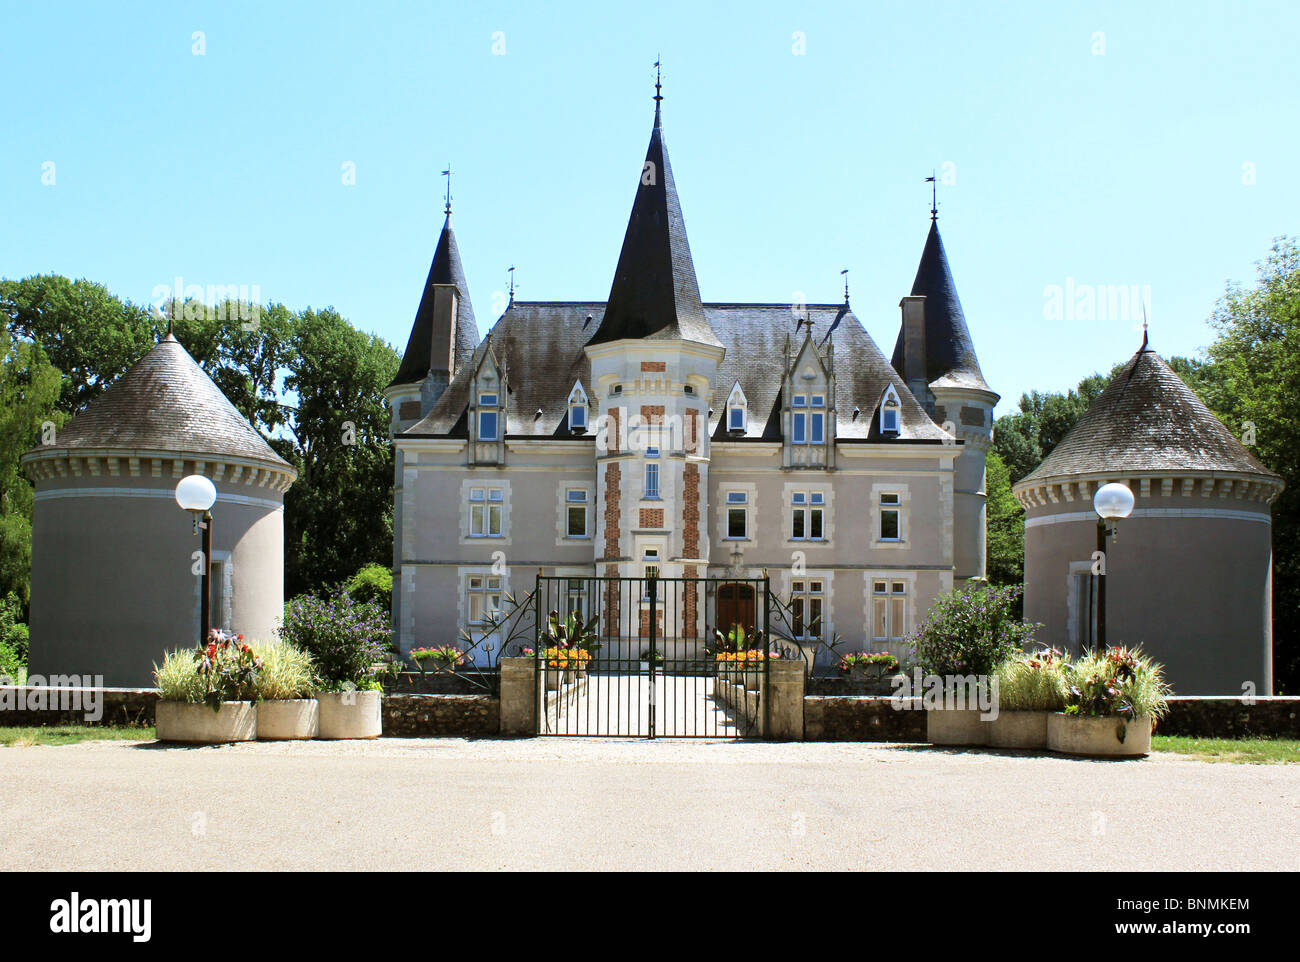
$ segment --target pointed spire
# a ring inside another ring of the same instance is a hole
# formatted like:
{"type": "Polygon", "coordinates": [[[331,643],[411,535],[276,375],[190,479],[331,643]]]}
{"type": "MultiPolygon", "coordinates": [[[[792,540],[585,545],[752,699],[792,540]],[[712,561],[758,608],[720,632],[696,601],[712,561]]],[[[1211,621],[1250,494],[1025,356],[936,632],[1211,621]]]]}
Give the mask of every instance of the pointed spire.
{"type": "MultiPolygon", "coordinates": [[[[435,360],[435,353],[442,357],[452,356],[457,370],[471,357],[478,342],[478,332],[466,278],[448,210],[399,370],[391,385],[421,383],[432,371],[444,369],[447,362],[435,360]],[[457,315],[453,320],[450,350],[443,344],[436,353],[434,343],[436,286],[455,285],[458,297],[457,315]]],[[[447,204],[450,207],[450,190],[448,185],[447,204]]],[[[445,372],[454,376],[455,371],[445,372]]]]}
{"type": "Polygon", "coordinates": [[[660,122],[659,99],[656,95],[656,117],[602,322],[589,343],[596,344],[628,338],[682,339],[714,346],[722,346],[710,327],[703,308],[680,205],[660,122]]]}
{"type": "Polygon", "coordinates": [[[661,94],[661,58],[658,57],[654,65],[656,72],[656,81],[655,85],[656,93],[653,99],[655,102],[655,112],[654,127],[658,129],[661,125],[661,103],[663,98],[661,94]]]}
{"type": "MultiPolygon", "coordinates": [[[[925,296],[925,370],[923,375],[927,384],[943,379],[947,386],[973,388],[991,392],[982,375],[937,225],[934,215],[911,292],[911,296],[925,296]]],[[[897,371],[902,371],[904,359],[904,337],[901,328],[891,362],[897,371]]]]}

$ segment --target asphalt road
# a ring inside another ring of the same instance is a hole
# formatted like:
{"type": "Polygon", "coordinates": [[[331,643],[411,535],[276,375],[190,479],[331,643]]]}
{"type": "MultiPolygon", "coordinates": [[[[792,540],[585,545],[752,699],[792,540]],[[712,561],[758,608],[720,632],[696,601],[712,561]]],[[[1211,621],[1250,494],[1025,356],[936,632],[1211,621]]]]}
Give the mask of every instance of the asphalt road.
{"type": "Polygon", "coordinates": [[[858,743],[784,744],[543,738],[528,740],[385,740],[182,748],[107,742],[0,749],[0,856],[8,870],[511,869],[787,869],[1298,870],[1300,866],[1300,767],[1211,764],[1168,755],[1118,762],[858,743]]]}

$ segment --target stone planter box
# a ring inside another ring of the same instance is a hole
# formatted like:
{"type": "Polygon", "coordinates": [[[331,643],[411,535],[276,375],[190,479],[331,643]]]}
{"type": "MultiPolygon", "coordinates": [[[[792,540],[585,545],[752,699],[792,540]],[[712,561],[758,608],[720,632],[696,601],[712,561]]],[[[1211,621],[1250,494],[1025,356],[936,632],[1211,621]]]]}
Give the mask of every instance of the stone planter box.
{"type": "Polygon", "coordinates": [[[991,747],[1034,750],[1047,748],[1048,717],[1053,713],[1046,711],[1000,711],[996,719],[983,724],[987,731],[987,745],[991,747]]]}
{"type": "Polygon", "coordinates": [[[276,699],[263,701],[258,705],[256,731],[258,740],[277,740],[314,739],[320,732],[320,706],[316,698],[308,699],[276,699]]]}
{"type": "Polygon", "coordinates": [[[1150,753],[1152,725],[1150,717],[1145,716],[1130,720],[1118,717],[1069,716],[1063,713],[1051,713],[1048,720],[1048,749],[1064,754],[1105,757],[1141,757],[1150,753]]]}
{"type": "Polygon", "coordinates": [[[319,739],[342,739],[375,738],[382,734],[382,694],[378,691],[348,691],[344,692],[323,692],[318,695],[319,709],[319,739]]]}
{"type": "Polygon", "coordinates": [[[222,702],[219,711],[214,712],[208,705],[167,701],[158,701],[155,710],[155,724],[158,741],[200,744],[212,744],[255,740],[257,733],[257,707],[252,701],[222,702]]]}
{"type": "Polygon", "coordinates": [[[981,712],[977,709],[937,709],[926,711],[928,741],[937,746],[982,746],[987,744],[989,724],[981,720],[981,712]]]}

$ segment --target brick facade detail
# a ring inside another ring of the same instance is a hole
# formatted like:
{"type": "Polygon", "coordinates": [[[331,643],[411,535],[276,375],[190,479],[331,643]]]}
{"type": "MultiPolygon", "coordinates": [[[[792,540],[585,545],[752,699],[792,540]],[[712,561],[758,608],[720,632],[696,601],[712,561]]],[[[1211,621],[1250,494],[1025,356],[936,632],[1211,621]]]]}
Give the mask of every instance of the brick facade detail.
{"type": "Polygon", "coordinates": [[[695,463],[685,463],[683,470],[683,556],[687,558],[698,558],[700,554],[699,536],[700,522],[700,475],[699,466],[695,463]]]}
{"type": "Polygon", "coordinates": [[[609,462],[605,468],[604,523],[604,558],[609,559],[620,557],[621,487],[621,464],[617,462],[609,462]]]}
{"type": "Polygon", "coordinates": [[[640,370],[644,372],[666,372],[666,362],[660,361],[642,361],[640,364],[640,370]]]}
{"type": "Polygon", "coordinates": [[[644,529],[662,529],[665,527],[664,522],[664,509],[660,508],[641,508],[639,512],[639,528],[644,529]]]}

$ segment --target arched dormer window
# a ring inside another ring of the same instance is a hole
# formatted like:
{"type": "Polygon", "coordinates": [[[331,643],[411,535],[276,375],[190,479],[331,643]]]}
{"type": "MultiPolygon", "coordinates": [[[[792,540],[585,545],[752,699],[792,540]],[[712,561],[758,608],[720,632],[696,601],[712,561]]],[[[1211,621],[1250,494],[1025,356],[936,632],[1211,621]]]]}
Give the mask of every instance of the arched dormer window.
{"type": "Polygon", "coordinates": [[[575,383],[574,387],[568,399],[568,416],[569,426],[572,433],[586,433],[588,426],[588,399],[580,381],[575,383]]]}
{"type": "Polygon", "coordinates": [[[728,397],[726,407],[726,429],[728,433],[743,434],[747,428],[747,401],[737,380],[728,397]]]}
{"type": "Polygon", "coordinates": [[[895,390],[891,384],[886,390],[880,406],[880,419],[879,423],[881,435],[898,436],[901,432],[901,406],[895,390]]]}

